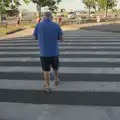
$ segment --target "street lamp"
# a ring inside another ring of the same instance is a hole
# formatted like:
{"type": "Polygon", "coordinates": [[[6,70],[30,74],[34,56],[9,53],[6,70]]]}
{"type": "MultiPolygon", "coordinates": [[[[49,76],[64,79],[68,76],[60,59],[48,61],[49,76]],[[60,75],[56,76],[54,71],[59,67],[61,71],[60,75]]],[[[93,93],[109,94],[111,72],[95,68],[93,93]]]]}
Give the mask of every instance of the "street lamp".
{"type": "Polygon", "coordinates": [[[38,16],[37,17],[38,21],[40,21],[41,15],[41,5],[39,4],[39,0],[37,0],[37,6],[38,16]]]}
{"type": "Polygon", "coordinates": [[[39,14],[39,18],[40,20],[41,12],[41,7],[38,3],[37,5],[37,10],[39,14]]]}
{"type": "Polygon", "coordinates": [[[106,20],[107,22],[108,12],[108,0],[106,0],[106,20]]]}

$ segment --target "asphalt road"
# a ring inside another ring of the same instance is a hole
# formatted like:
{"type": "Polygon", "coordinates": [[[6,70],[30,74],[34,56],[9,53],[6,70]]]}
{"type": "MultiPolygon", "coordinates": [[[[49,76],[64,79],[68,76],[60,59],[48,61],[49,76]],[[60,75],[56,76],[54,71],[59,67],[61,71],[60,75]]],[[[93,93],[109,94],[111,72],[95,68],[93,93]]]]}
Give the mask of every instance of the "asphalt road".
{"type": "Polygon", "coordinates": [[[65,43],[59,43],[60,47],[60,75],[61,83],[56,89],[53,85],[53,80],[51,80],[51,87],[54,91],[50,94],[44,93],[43,88],[43,76],[40,65],[39,50],[37,46],[37,41],[31,36],[24,37],[6,40],[0,40],[0,120],[74,120],[72,119],[79,120],[120,120],[120,36],[118,33],[106,32],[100,32],[79,30],[75,31],[65,31],[65,43]]]}

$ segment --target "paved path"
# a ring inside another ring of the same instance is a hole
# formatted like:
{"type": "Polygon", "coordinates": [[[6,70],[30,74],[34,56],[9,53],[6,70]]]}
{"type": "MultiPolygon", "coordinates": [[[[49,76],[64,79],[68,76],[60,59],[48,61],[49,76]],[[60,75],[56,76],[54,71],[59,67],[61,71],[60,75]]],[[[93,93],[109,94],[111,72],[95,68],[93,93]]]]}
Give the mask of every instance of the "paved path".
{"type": "Polygon", "coordinates": [[[0,40],[2,40],[5,39],[3,40],[9,39],[21,37],[27,36],[31,35],[31,32],[32,34],[34,29],[33,28],[29,28],[29,29],[22,30],[22,31],[11,34],[1,37],[0,36],[0,40]]]}
{"type": "Polygon", "coordinates": [[[37,41],[31,36],[15,38],[8,40],[1,40],[0,43],[0,120],[64,120],[119,120],[120,118],[120,54],[120,34],[110,33],[98,32],[79,30],[81,31],[75,30],[77,31],[71,31],[65,32],[65,42],[60,44],[60,58],[61,64],[60,73],[61,81],[62,79],[61,85],[56,88],[53,85],[53,80],[51,80],[51,86],[53,90],[53,94],[47,94],[43,92],[43,78],[39,60],[39,50],[37,46],[37,41]]]}

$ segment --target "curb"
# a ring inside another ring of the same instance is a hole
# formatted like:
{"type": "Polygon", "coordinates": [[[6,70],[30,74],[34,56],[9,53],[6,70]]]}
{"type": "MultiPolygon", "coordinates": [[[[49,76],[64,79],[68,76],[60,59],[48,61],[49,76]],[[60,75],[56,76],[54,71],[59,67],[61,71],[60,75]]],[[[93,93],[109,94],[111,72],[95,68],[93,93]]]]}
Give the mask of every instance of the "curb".
{"type": "Polygon", "coordinates": [[[25,28],[19,28],[19,29],[11,31],[6,33],[6,35],[9,35],[14,33],[19,32],[23,30],[25,30],[25,28]]]}

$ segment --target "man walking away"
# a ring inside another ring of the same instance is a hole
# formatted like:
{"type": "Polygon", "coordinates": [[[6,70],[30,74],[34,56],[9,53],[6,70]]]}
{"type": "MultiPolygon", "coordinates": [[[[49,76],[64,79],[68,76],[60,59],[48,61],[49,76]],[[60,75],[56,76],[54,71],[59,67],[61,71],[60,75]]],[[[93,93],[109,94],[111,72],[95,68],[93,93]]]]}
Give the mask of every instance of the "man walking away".
{"type": "Polygon", "coordinates": [[[44,72],[44,77],[45,81],[44,86],[44,90],[49,93],[50,91],[51,93],[50,84],[50,67],[52,66],[54,73],[54,83],[56,86],[59,81],[58,76],[59,60],[59,53],[58,40],[64,41],[63,36],[63,32],[59,25],[52,21],[52,13],[50,12],[45,12],[44,15],[44,20],[37,24],[35,28],[34,33],[35,39],[38,39],[38,42],[40,50],[40,56],[42,68],[44,72]]]}

